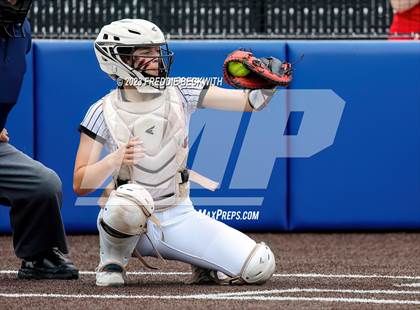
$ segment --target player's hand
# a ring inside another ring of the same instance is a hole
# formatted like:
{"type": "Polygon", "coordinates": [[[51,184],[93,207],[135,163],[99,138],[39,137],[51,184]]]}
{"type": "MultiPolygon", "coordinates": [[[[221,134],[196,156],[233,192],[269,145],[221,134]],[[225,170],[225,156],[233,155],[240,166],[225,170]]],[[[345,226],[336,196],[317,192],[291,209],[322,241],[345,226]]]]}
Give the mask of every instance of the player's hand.
{"type": "Polygon", "coordinates": [[[130,139],[128,143],[120,146],[116,151],[111,154],[112,161],[115,167],[120,167],[118,166],[124,165],[131,166],[137,163],[139,159],[143,158],[145,155],[145,150],[143,146],[143,142],[137,137],[130,139]]]}
{"type": "Polygon", "coordinates": [[[0,133],[0,142],[9,142],[10,139],[9,138],[8,132],[6,128],[4,128],[0,133]]]}

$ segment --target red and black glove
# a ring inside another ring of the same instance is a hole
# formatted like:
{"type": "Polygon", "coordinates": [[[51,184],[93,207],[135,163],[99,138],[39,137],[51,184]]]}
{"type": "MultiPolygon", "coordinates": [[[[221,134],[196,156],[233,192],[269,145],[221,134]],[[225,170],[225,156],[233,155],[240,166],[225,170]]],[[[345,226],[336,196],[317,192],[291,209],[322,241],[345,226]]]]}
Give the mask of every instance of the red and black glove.
{"type": "Polygon", "coordinates": [[[272,57],[260,58],[255,58],[251,52],[243,50],[237,50],[228,55],[228,57],[224,60],[223,69],[224,80],[230,85],[236,88],[249,89],[265,89],[274,88],[277,86],[287,87],[290,83],[292,79],[292,67],[290,63],[286,62],[282,62],[276,58],[272,57]],[[243,64],[251,72],[244,76],[240,77],[232,75],[229,71],[228,68],[230,62],[238,62],[243,64]]]}

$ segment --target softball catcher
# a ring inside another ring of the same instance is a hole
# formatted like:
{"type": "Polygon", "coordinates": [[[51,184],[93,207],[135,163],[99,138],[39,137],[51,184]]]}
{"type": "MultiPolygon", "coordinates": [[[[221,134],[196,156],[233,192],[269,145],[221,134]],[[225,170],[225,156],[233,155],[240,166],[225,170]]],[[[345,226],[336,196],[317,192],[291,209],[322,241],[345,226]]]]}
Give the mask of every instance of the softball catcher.
{"type": "Polygon", "coordinates": [[[212,282],[222,284],[260,284],[270,279],[275,269],[275,258],[269,247],[263,243],[257,243],[244,234],[195,210],[189,197],[189,182],[194,181],[213,191],[218,185],[186,167],[188,152],[188,130],[190,117],[196,108],[210,108],[251,112],[262,109],[270,100],[277,85],[287,86],[291,79],[291,66],[272,57],[257,59],[249,52],[240,51],[229,56],[225,63],[225,68],[230,61],[242,62],[252,72],[245,77],[234,77],[225,69],[224,74],[226,81],[239,89],[225,89],[201,83],[193,87],[162,85],[156,77],[168,78],[173,56],[160,29],[152,23],[142,19],[124,19],[103,27],[95,41],[95,52],[102,70],[118,82],[119,87],[91,106],[79,128],[81,133],[74,173],[74,190],[81,196],[98,189],[112,175],[112,181],[105,190],[104,205],[99,213],[97,222],[100,238],[100,260],[96,275],[96,284],[100,286],[117,286],[126,284],[126,267],[131,256],[161,256],[166,259],[181,261],[193,265],[193,273],[190,283],[212,282]],[[104,146],[110,151],[105,157],[100,157],[104,146]],[[133,86],[126,83],[131,79],[140,82],[133,86]]]}

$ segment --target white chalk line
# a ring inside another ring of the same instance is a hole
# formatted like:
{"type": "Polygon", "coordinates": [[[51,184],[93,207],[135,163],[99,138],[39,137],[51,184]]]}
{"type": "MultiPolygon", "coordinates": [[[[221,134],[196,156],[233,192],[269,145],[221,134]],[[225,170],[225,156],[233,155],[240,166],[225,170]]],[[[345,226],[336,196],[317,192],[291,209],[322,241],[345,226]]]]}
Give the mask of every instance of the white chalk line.
{"type": "MultiPolygon", "coordinates": [[[[283,289],[235,292],[227,293],[204,294],[190,295],[106,295],[67,294],[48,294],[26,293],[22,294],[18,293],[0,293],[0,297],[9,298],[70,298],[81,299],[85,298],[110,299],[145,299],[184,300],[188,299],[209,300],[244,300],[267,301],[307,301],[330,302],[355,303],[392,304],[407,304],[420,305],[420,300],[404,300],[388,299],[366,298],[319,297],[274,296],[260,296],[269,294],[300,293],[332,293],[363,294],[406,295],[419,295],[420,291],[394,290],[362,290],[340,289],[299,288],[292,288],[290,289],[283,289]]],[[[369,275],[347,274],[321,274],[310,273],[306,274],[274,274],[274,276],[281,277],[327,278],[379,278],[402,279],[420,279],[420,276],[406,276],[402,275],[398,276],[373,274],[369,275]]],[[[139,272],[128,272],[128,274],[135,275],[177,276],[183,276],[190,275],[190,272],[151,272],[141,271],[139,272]]],[[[0,270],[0,274],[17,274],[16,270],[0,270]]],[[[80,271],[80,275],[94,275],[95,271],[80,271]]]]}
{"type": "Polygon", "coordinates": [[[408,290],[371,290],[349,289],[332,289],[310,288],[292,288],[290,289],[283,289],[261,290],[252,290],[239,292],[217,293],[216,296],[222,296],[226,297],[231,296],[236,296],[259,295],[271,294],[294,293],[333,293],[356,294],[373,294],[398,295],[420,295],[420,291],[408,290]]]}
{"type": "Polygon", "coordinates": [[[415,282],[417,283],[408,283],[398,284],[394,284],[394,286],[399,287],[420,287],[420,282],[415,282]]]}
{"type": "MultiPolygon", "coordinates": [[[[147,275],[166,276],[177,276],[181,275],[182,276],[191,275],[191,272],[151,272],[143,271],[140,271],[136,272],[127,272],[128,275],[147,275]]],[[[17,270],[0,270],[0,274],[17,274],[17,270]]],[[[95,275],[95,271],[79,271],[79,275],[95,275]]]]}
{"type": "Polygon", "coordinates": [[[401,279],[416,280],[420,280],[420,276],[393,275],[366,274],[326,274],[308,273],[302,274],[304,273],[298,273],[294,274],[275,274],[272,276],[279,277],[291,277],[314,278],[346,278],[365,279],[374,278],[381,279],[379,278],[388,279],[401,279]]]}
{"type": "MultiPolygon", "coordinates": [[[[60,298],[83,299],[146,299],[181,300],[216,300],[227,301],[231,300],[248,301],[307,301],[330,302],[353,303],[393,304],[420,305],[420,300],[414,300],[383,299],[371,298],[354,298],[332,297],[306,297],[284,296],[245,296],[239,295],[225,296],[218,294],[207,294],[185,295],[115,295],[103,294],[99,295],[95,294],[90,295],[86,294],[48,294],[26,293],[22,294],[16,293],[0,293],[0,297],[11,298],[60,298]]],[[[275,290],[277,291],[294,293],[303,291],[314,290],[318,291],[323,289],[304,289],[294,288],[296,289],[280,290],[275,290]]]]}
{"type": "MultiPolygon", "coordinates": [[[[420,276],[394,275],[365,274],[329,274],[307,273],[297,273],[289,274],[277,273],[272,276],[275,277],[298,278],[344,278],[365,279],[374,278],[397,279],[420,280],[420,276]]],[[[164,276],[186,276],[191,275],[191,272],[173,272],[137,271],[135,272],[127,272],[128,275],[141,275],[164,276]]],[[[17,274],[17,270],[0,270],[0,274],[17,274]]],[[[80,271],[79,274],[82,275],[95,275],[95,271],[80,271]]]]}

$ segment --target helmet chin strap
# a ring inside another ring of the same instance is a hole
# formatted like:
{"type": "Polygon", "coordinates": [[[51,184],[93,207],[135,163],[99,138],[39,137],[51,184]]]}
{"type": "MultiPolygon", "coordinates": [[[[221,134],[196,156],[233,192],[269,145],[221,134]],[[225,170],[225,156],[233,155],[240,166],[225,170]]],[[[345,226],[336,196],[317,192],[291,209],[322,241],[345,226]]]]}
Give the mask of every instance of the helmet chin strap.
{"type": "MultiPolygon", "coordinates": [[[[148,84],[144,84],[136,86],[136,88],[139,93],[150,94],[159,94],[163,93],[164,89],[164,88],[161,89],[148,84]]],[[[159,77],[157,76],[151,76],[143,74],[142,74],[145,78],[152,77],[159,77]]]]}
{"type": "Polygon", "coordinates": [[[158,89],[152,86],[146,85],[142,85],[140,86],[136,86],[137,91],[141,94],[143,93],[146,94],[159,94],[163,93],[164,90],[158,89]]]}
{"type": "MultiPolygon", "coordinates": [[[[145,83],[146,84],[142,85],[144,84],[136,86],[136,88],[139,93],[152,94],[162,94],[165,88],[160,88],[152,86],[154,85],[149,85],[145,83]]],[[[143,71],[148,71],[146,70],[142,71],[139,71],[142,76],[146,79],[151,78],[164,78],[164,76],[159,76],[161,75],[155,76],[156,75],[151,75],[143,71]]],[[[158,69],[159,71],[161,70],[159,69],[158,69]]]]}

